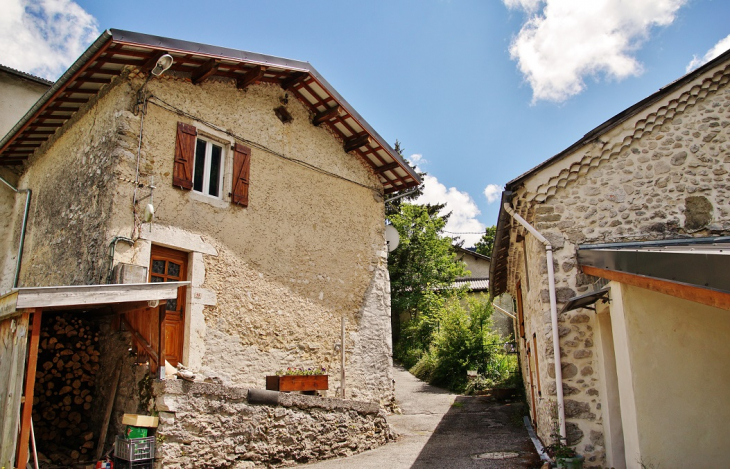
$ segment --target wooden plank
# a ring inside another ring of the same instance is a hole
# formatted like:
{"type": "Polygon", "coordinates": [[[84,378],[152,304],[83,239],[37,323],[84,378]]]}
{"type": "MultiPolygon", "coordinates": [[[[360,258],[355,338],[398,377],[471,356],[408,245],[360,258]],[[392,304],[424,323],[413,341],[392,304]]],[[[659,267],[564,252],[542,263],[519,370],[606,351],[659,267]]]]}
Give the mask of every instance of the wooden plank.
{"type": "Polygon", "coordinates": [[[730,310],[730,294],[726,293],[685,284],[638,275],[604,269],[588,266],[581,266],[585,274],[594,276],[642,288],[695,302],[706,305],[726,310],[730,310]]]}
{"type": "Polygon", "coordinates": [[[0,467],[10,468],[15,467],[16,449],[22,395],[23,375],[25,367],[25,360],[29,320],[30,314],[24,313],[21,317],[9,319],[0,322],[0,378],[0,430],[0,467]]]}
{"type": "Polygon", "coordinates": [[[25,468],[28,461],[28,449],[31,427],[32,408],[33,404],[35,379],[42,315],[42,310],[38,309],[33,312],[32,319],[33,322],[28,354],[28,360],[26,369],[24,401],[22,411],[19,442],[16,460],[16,465],[20,468],[25,468]]]}
{"type": "Polygon", "coordinates": [[[122,359],[120,358],[117,362],[113,376],[112,386],[110,390],[109,396],[103,422],[100,430],[100,434],[97,446],[95,457],[97,461],[102,457],[107,433],[116,395],[118,384],[120,378],[122,365],[122,359]]]}
{"type": "Polygon", "coordinates": [[[294,72],[287,79],[282,80],[281,84],[281,88],[285,90],[289,90],[291,88],[306,77],[308,73],[300,72],[294,72]]]}
{"type": "Polygon", "coordinates": [[[173,299],[177,297],[177,287],[188,285],[190,281],[180,282],[150,283],[138,284],[75,286],[45,287],[18,288],[19,295],[17,305],[17,309],[26,308],[66,306],[86,306],[96,304],[119,303],[173,299]]]}
{"type": "Polygon", "coordinates": [[[394,162],[378,167],[374,167],[375,172],[378,173],[382,173],[386,171],[388,171],[401,167],[401,166],[398,162],[394,162]]]}
{"type": "Polygon", "coordinates": [[[132,334],[133,339],[139,346],[143,348],[146,353],[157,363],[159,362],[159,355],[152,347],[141,333],[137,330],[135,328],[125,317],[121,317],[121,322],[132,334]]]}
{"type": "Polygon", "coordinates": [[[17,310],[17,305],[18,293],[19,292],[15,291],[0,297],[0,320],[13,316],[21,314],[17,310]]]}

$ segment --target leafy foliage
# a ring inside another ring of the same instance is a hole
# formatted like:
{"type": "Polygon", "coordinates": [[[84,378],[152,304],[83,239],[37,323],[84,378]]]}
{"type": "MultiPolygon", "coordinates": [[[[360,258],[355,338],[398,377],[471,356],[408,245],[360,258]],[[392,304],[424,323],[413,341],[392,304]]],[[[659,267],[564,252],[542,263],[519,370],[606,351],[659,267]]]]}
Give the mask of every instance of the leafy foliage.
{"type": "Polygon", "coordinates": [[[491,257],[495,240],[496,232],[496,226],[492,226],[490,227],[486,227],[485,232],[480,239],[475,245],[476,253],[491,257]]]}

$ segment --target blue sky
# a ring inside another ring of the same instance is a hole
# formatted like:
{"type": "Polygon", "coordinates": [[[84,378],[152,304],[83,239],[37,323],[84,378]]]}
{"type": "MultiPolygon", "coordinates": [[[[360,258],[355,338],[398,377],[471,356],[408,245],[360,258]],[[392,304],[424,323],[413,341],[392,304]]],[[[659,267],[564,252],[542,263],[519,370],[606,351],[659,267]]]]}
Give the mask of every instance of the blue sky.
{"type": "MultiPolygon", "coordinates": [[[[496,223],[498,208],[484,193],[496,194],[502,185],[572,144],[589,130],[686,73],[689,64],[715,48],[717,52],[730,47],[730,2],[723,0],[421,0],[360,1],[326,0],[296,1],[196,1],[0,0],[4,13],[0,19],[0,63],[52,79],[57,78],[103,29],[118,28],[310,61],[389,143],[400,140],[407,156],[427,173],[425,202],[446,202],[453,215],[447,229],[453,232],[474,232],[496,223]]],[[[463,235],[468,247],[480,236],[463,235]]]]}

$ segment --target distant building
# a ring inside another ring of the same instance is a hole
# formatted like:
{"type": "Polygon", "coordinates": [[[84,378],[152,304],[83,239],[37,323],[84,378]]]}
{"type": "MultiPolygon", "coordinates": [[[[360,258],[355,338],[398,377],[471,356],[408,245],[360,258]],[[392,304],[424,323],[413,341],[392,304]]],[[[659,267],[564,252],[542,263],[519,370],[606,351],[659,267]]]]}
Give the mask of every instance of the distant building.
{"type": "Polygon", "coordinates": [[[0,138],[9,132],[12,128],[20,119],[38,100],[49,88],[53,82],[1,65],[0,66],[0,138]]]}

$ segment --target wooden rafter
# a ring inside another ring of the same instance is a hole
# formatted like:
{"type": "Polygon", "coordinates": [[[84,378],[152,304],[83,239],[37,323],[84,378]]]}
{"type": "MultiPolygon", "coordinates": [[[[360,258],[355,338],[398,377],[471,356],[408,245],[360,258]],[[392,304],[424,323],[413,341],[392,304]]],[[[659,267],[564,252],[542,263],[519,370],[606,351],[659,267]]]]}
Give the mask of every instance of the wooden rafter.
{"type": "Polygon", "coordinates": [[[339,106],[335,106],[330,108],[316,114],[313,119],[312,122],[313,125],[318,126],[322,123],[327,121],[334,117],[339,115],[342,110],[339,106]]]}
{"type": "Polygon", "coordinates": [[[344,142],[344,149],[346,153],[348,153],[362,146],[368,145],[371,140],[370,136],[365,131],[352,137],[344,142]]]}
{"type": "Polygon", "coordinates": [[[389,164],[388,164],[375,168],[376,173],[383,173],[383,172],[392,170],[400,167],[400,163],[394,162],[389,164]]]}
{"type": "Polygon", "coordinates": [[[287,79],[282,80],[281,84],[281,88],[285,90],[289,90],[290,89],[299,82],[305,78],[307,74],[303,72],[293,72],[287,79]]]}
{"type": "Polygon", "coordinates": [[[194,84],[199,84],[203,82],[216,73],[218,64],[218,61],[214,59],[210,59],[193,72],[191,79],[194,84]]]}
{"type": "Polygon", "coordinates": [[[265,67],[258,65],[260,66],[256,66],[247,72],[241,77],[237,79],[237,89],[244,89],[250,85],[260,80],[263,76],[265,72],[265,67]]]}

